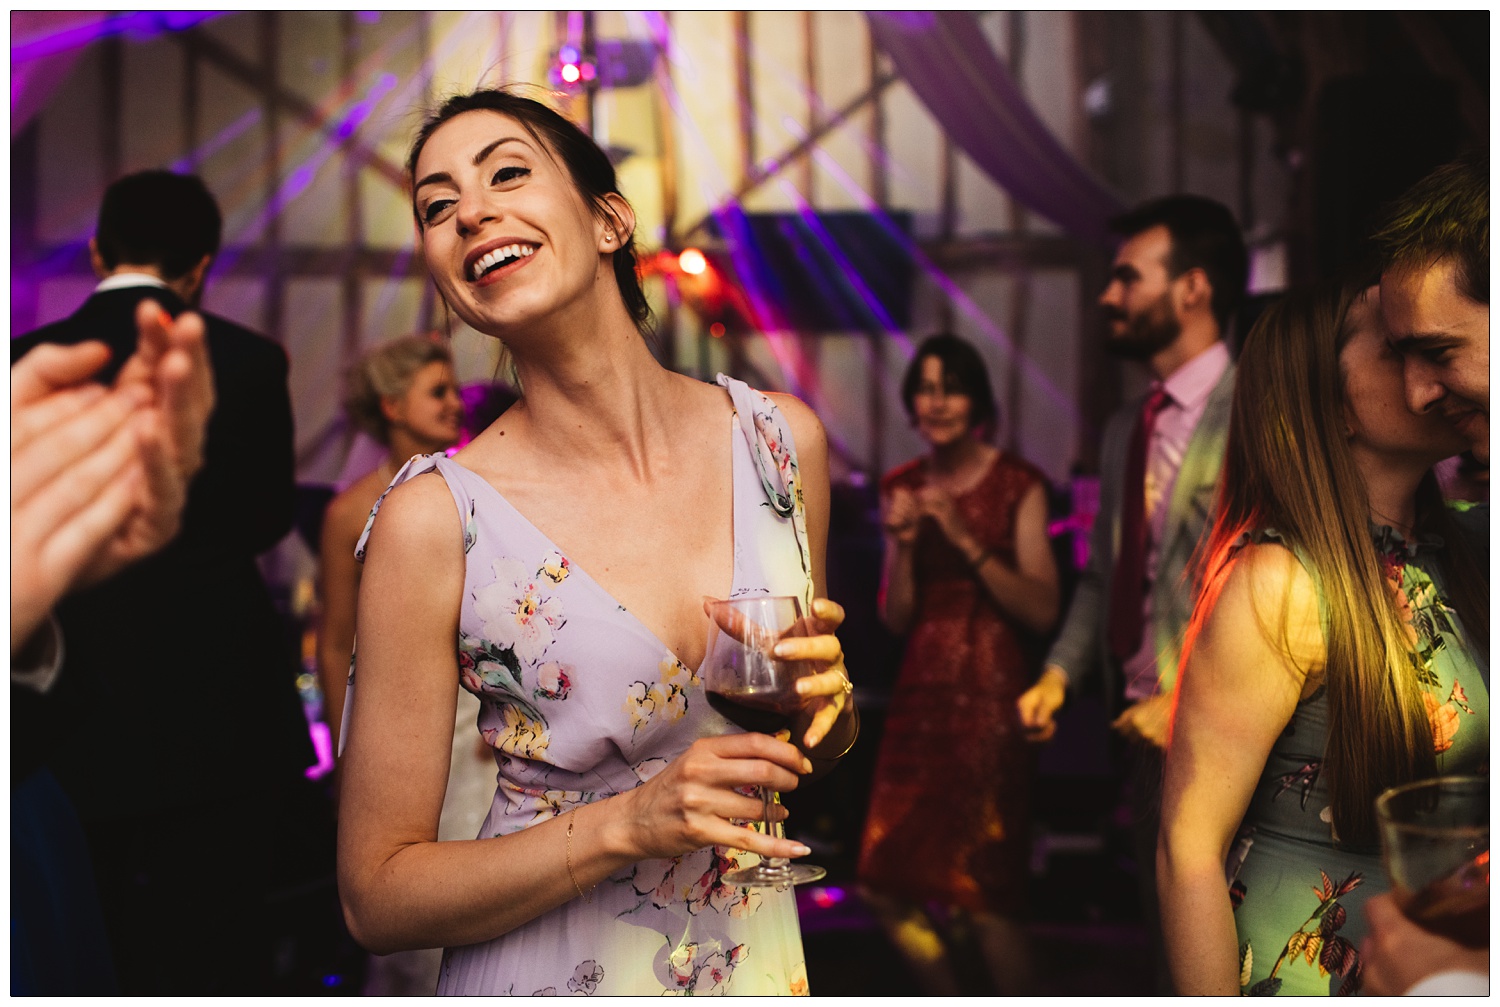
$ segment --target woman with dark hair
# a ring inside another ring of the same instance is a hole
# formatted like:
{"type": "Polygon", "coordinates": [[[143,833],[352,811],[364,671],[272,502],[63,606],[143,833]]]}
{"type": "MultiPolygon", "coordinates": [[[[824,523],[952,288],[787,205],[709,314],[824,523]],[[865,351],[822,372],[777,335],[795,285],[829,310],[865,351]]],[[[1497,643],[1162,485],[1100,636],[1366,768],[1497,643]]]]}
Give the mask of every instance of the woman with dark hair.
{"type": "Polygon", "coordinates": [[[463,432],[463,407],[448,348],[434,338],[413,336],[386,341],[365,355],[349,374],[344,410],[351,424],[387,448],[387,455],[376,468],[333,497],[326,509],[320,537],[320,619],[318,633],[318,666],[327,719],[336,748],[341,730],[345,688],[353,646],[360,569],[353,552],[371,510],[400,467],[411,457],[445,450],[458,442],[463,432]]]}
{"type": "Polygon", "coordinates": [[[1488,586],[1480,554],[1488,546],[1487,507],[1459,511],[1444,504],[1430,469],[1466,444],[1439,413],[1411,414],[1404,403],[1401,360],[1388,344],[1375,289],[1329,287],[1288,297],[1264,312],[1242,351],[1216,522],[1205,545],[1201,594],[1187,635],[1166,768],[1157,875],[1168,956],[1177,990],[1183,994],[1326,994],[1358,991],[1365,901],[1384,887],[1372,802],[1382,790],[1414,779],[1471,771],[1488,757],[1488,586]]]}
{"type": "Polygon", "coordinates": [[[648,310],[634,267],[634,215],[601,148],[547,106],[501,90],[451,98],[421,128],[408,161],[420,244],[436,286],[453,312],[477,330],[505,342],[523,390],[520,400],[455,456],[414,459],[397,476],[359,546],[365,560],[343,761],[339,838],[339,885],[350,932],[373,952],[446,945],[439,993],[804,993],[806,978],[792,891],[728,886],[723,874],[760,856],[801,857],[808,849],[763,827],[754,785],[790,791],[817,758],[842,754],[856,725],[836,627],[844,615],[823,593],[829,493],[825,434],[815,415],[793,397],[761,394],[725,376],[712,386],[661,368],[641,337],[648,310]],[[711,629],[703,600],[763,594],[800,596],[816,635],[781,641],[778,656],[813,662],[816,672],[797,683],[806,708],[790,739],[740,731],[708,707],[701,676],[711,629]],[[481,698],[480,733],[493,749],[500,784],[478,840],[435,842],[457,683],[481,698]]]}
{"type": "Polygon", "coordinates": [[[1016,701],[1036,674],[1026,645],[1052,628],[1059,608],[1057,574],[1046,530],[1046,480],[1033,465],[992,445],[997,413],[985,364],[973,346],[954,335],[940,334],[921,343],[902,383],[903,403],[930,452],[886,474],[880,486],[886,542],[881,601],[882,619],[908,639],[879,754],[859,867],[859,879],[889,934],[934,994],[961,993],[943,945],[960,916],[967,917],[998,993],[1022,993],[1028,973],[1022,917],[1029,853],[1028,803],[1032,755],[1018,719],[1016,701]],[[925,906],[942,905],[944,912],[930,916],[925,906]]]}

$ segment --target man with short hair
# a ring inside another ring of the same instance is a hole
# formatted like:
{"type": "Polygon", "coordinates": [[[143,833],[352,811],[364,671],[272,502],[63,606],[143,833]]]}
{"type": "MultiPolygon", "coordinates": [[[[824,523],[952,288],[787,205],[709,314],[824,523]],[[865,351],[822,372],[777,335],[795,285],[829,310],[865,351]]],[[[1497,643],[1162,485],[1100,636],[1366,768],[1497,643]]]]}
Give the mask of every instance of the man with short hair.
{"type": "MultiPolygon", "coordinates": [[[[204,438],[202,467],[190,484],[178,534],[160,552],[64,599],[55,610],[65,643],[62,669],[37,716],[12,727],[35,741],[34,749],[70,797],[84,826],[122,994],[131,995],[256,993],[268,991],[270,972],[266,899],[274,850],[269,829],[313,756],[295,684],[296,653],[256,565],[256,556],[277,543],[292,527],[295,486],[287,356],[279,345],[225,319],[205,313],[203,319],[216,403],[204,438]]],[[[108,384],[137,348],[137,311],[150,299],[173,318],[197,303],[220,241],[221,214],[198,178],[152,170],[120,179],[107,190],[89,255],[102,282],[74,315],[12,341],[13,363],[41,344],[74,345],[94,338],[107,344],[113,358],[97,377],[108,384]]]]}
{"type": "Polygon", "coordinates": [[[1194,603],[1187,567],[1207,523],[1224,454],[1235,372],[1224,337],[1243,294],[1248,270],[1246,250],[1238,227],[1228,209],[1207,198],[1179,194],[1150,202],[1110,222],[1124,238],[1116,254],[1110,280],[1099,300],[1109,327],[1107,350],[1146,365],[1154,379],[1147,397],[1119,409],[1106,423],[1101,444],[1100,505],[1091,536],[1089,560],[1040,680],[1017,701],[1022,723],[1035,740],[1046,740],[1055,732],[1054,715],[1068,692],[1093,675],[1102,672],[1106,708],[1116,715],[1112,725],[1124,740],[1143,912],[1157,952],[1158,988],[1168,993],[1155,886],[1155,856],[1163,753],[1170,723],[1172,691],[1182,639],[1194,603]]]}
{"type": "Polygon", "coordinates": [[[1488,464],[1488,352],[1489,348],[1488,155],[1476,152],[1438,168],[1406,192],[1388,211],[1373,240],[1381,259],[1381,307],[1391,334],[1392,346],[1403,355],[1407,404],[1415,414],[1439,409],[1471,442],[1474,456],[1488,464]]]}
{"type": "MultiPolygon", "coordinates": [[[[1488,153],[1472,152],[1433,171],[1392,204],[1372,239],[1381,260],[1381,303],[1393,348],[1402,354],[1407,403],[1414,413],[1440,409],[1471,442],[1471,451],[1482,464],[1488,465],[1489,330],[1488,325],[1488,153]]],[[[1367,993],[1382,995],[1488,995],[1489,948],[1471,948],[1426,930],[1406,917],[1391,894],[1382,894],[1365,904],[1369,933],[1360,949],[1367,993]]]]}

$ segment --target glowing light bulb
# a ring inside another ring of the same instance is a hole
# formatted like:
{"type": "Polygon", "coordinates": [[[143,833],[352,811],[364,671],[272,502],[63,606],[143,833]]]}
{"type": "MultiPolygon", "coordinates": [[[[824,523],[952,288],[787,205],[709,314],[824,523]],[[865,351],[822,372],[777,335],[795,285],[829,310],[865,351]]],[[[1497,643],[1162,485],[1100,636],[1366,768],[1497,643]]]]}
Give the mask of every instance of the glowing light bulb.
{"type": "Polygon", "coordinates": [[[700,275],[707,269],[707,261],[702,252],[694,248],[687,248],[678,257],[678,266],[685,273],[691,275],[700,275]]]}
{"type": "Polygon", "coordinates": [[[711,324],[709,329],[710,335],[716,338],[722,338],[726,333],[726,328],[722,323],[716,322],[711,324]]]}
{"type": "Polygon", "coordinates": [[[575,83],[579,80],[581,75],[579,67],[576,64],[568,63],[561,67],[560,75],[565,82],[571,83],[575,83]]]}

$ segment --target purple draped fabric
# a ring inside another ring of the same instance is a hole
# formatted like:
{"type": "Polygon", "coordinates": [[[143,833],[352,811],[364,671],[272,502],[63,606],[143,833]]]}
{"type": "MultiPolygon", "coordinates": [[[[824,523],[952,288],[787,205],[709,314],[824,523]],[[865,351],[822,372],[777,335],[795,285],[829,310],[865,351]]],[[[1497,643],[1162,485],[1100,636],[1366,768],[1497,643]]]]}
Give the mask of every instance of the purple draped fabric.
{"type": "Polygon", "coordinates": [[[1035,113],[1001,61],[996,56],[970,11],[912,11],[904,12],[866,12],[875,43],[892,58],[896,68],[950,138],[994,180],[1022,204],[1081,239],[1106,241],[1108,218],[1124,209],[1118,198],[1070,154],[1035,113]]]}

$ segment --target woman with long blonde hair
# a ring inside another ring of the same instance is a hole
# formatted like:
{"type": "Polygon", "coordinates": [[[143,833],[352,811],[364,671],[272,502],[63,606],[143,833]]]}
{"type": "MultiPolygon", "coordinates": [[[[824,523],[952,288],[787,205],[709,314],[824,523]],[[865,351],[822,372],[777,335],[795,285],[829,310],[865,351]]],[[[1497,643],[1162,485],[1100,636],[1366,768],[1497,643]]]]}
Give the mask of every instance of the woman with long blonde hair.
{"type": "Polygon", "coordinates": [[[1157,874],[1169,960],[1178,991],[1187,994],[1322,994],[1358,991],[1364,901],[1385,887],[1374,826],[1373,800],[1386,787],[1441,773],[1463,772],[1488,759],[1487,582],[1475,554],[1487,545],[1487,507],[1465,513],[1445,506],[1430,468],[1465,447],[1462,437],[1438,414],[1412,415],[1403,402],[1401,360],[1389,347],[1378,306],[1378,288],[1332,287],[1289,296],[1266,312],[1245,341],[1215,526],[1204,547],[1202,590],[1186,643],[1166,768],[1157,874]]]}

